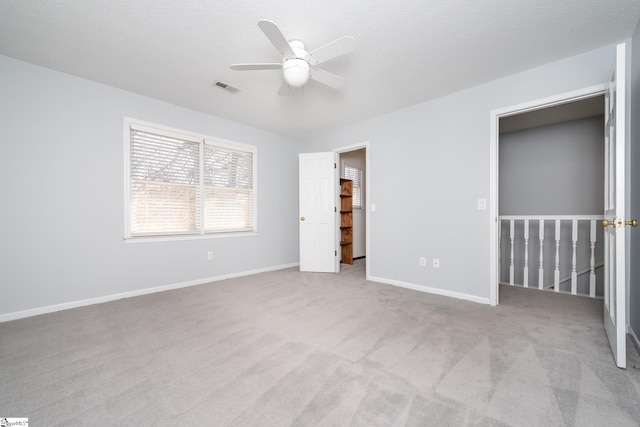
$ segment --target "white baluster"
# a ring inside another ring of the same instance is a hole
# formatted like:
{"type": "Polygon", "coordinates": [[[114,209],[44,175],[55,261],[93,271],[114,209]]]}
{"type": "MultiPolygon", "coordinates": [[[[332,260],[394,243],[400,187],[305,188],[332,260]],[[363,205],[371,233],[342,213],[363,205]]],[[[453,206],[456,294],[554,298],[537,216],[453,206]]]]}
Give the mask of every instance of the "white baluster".
{"type": "Polygon", "coordinates": [[[560,220],[555,220],[555,261],[554,282],[555,292],[559,292],[560,289],[559,282],[560,275],[559,270],[559,257],[560,235],[560,220]]]}
{"type": "Polygon", "coordinates": [[[514,219],[510,220],[510,263],[509,276],[510,274],[509,281],[510,285],[514,285],[514,219]]]}
{"type": "Polygon", "coordinates": [[[523,283],[524,287],[528,287],[528,269],[529,271],[528,262],[528,253],[529,231],[529,220],[525,218],[524,223],[524,246],[525,244],[524,253],[524,270],[523,283]]]}
{"type": "Polygon", "coordinates": [[[571,294],[577,294],[577,259],[576,252],[578,236],[578,221],[574,219],[572,222],[572,262],[571,285],[571,294]]]}
{"type": "Polygon", "coordinates": [[[544,218],[539,221],[539,263],[538,284],[538,288],[543,290],[544,284],[544,279],[543,256],[544,232],[544,218]]]}
{"type": "Polygon", "coordinates": [[[595,255],[596,233],[596,220],[591,220],[590,229],[590,246],[591,250],[590,267],[590,280],[589,293],[591,297],[595,297],[596,282],[595,267],[595,255]]]}

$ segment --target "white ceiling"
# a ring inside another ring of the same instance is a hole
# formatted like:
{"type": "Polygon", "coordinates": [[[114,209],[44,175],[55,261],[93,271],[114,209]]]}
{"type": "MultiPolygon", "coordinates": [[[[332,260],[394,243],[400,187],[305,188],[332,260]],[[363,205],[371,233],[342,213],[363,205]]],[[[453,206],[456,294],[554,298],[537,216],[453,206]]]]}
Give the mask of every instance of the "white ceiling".
{"type": "Polygon", "coordinates": [[[629,38],[640,16],[640,0],[400,0],[393,2],[381,0],[276,0],[261,2],[254,0],[136,0],[131,2],[108,0],[3,0],[0,4],[0,53],[50,68],[294,138],[304,138],[315,133],[389,112],[530,68],[629,38]],[[233,63],[280,61],[280,56],[256,24],[261,18],[275,21],[287,38],[303,40],[309,51],[346,34],[357,39],[356,52],[323,64],[322,68],[346,78],[345,87],[338,92],[311,81],[300,96],[276,96],[282,80],[279,71],[231,71],[228,66],[233,63]],[[211,85],[216,79],[241,89],[234,95],[211,85]]]}

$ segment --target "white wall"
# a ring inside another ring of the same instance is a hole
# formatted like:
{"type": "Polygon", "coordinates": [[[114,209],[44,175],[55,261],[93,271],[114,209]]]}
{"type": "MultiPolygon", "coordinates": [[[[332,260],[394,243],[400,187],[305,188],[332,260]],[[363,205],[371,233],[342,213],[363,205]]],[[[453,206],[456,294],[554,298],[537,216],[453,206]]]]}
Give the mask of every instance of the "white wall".
{"type": "Polygon", "coordinates": [[[284,265],[298,262],[297,187],[297,143],[283,137],[71,76],[0,56],[0,114],[2,125],[2,142],[0,146],[0,179],[3,184],[0,206],[0,315],[99,297],[284,265]],[[123,116],[258,146],[258,235],[249,237],[129,244],[123,241],[124,216],[123,177],[123,116]],[[207,261],[206,252],[214,251],[214,261],[207,261]]]}
{"type": "MultiPolygon", "coordinates": [[[[371,277],[404,286],[425,288],[432,291],[488,303],[490,295],[489,232],[489,211],[477,211],[477,199],[490,197],[490,111],[607,82],[613,65],[615,46],[607,46],[602,48],[472,88],[360,123],[310,138],[304,147],[308,152],[327,150],[369,140],[369,203],[376,203],[376,211],[370,213],[370,251],[367,256],[371,277]],[[437,269],[430,267],[431,258],[439,258],[441,267],[437,269]],[[419,256],[429,258],[428,267],[419,267],[419,256]]],[[[430,84],[427,78],[422,84],[430,84]]]]}

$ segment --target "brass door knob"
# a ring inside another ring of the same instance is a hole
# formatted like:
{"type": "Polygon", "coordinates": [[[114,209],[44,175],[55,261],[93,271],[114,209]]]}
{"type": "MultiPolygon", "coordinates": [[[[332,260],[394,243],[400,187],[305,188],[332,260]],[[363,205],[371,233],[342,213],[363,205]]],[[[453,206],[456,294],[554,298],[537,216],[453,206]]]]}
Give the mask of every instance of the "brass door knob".
{"type": "Polygon", "coordinates": [[[303,215],[300,219],[302,220],[300,221],[304,221],[305,219],[305,218],[303,215]]]}
{"type": "Polygon", "coordinates": [[[625,225],[629,225],[632,227],[637,227],[638,223],[639,222],[635,219],[628,221],[623,221],[623,220],[619,218],[615,218],[612,220],[602,220],[602,223],[604,227],[610,226],[614,226],[618,228],[620,228],[624,226],[625,225]]]}

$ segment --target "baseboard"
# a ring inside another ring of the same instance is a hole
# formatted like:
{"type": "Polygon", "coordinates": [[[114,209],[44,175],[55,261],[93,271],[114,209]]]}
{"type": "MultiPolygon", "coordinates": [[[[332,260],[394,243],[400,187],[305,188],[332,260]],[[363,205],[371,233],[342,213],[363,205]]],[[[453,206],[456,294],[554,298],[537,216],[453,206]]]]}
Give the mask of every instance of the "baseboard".
{"type": "Polygon", "coordinates": [[[97,304],[154,293],[194,286],[229,279],[295,267],[300,263],[287,264],[246,271],[201,279],[149,288],[99,297],[69,302],[4,314],[0,314],[0,323],[44,314],[97,304]]]}
{"type": "Polygon", "coordinates": [[[634,345],[638,353],[640,354],[640,340],[629,324],[627,327],[628,331],[628,335],[629,334],[634,345]]]}
{"type": "Polygon", "coordinates": [[[484,298],[462,293],[451,291],[410,283],[389,279],[377,277],[369,276],[367,280],[400,287],[427,293],[459,299],[483,304],[490,305],[490,298],[484,298]]]}

